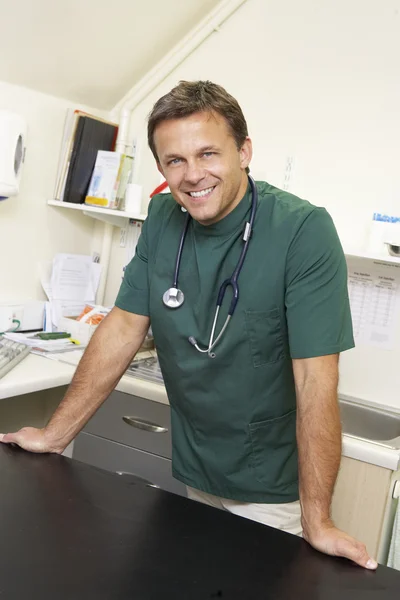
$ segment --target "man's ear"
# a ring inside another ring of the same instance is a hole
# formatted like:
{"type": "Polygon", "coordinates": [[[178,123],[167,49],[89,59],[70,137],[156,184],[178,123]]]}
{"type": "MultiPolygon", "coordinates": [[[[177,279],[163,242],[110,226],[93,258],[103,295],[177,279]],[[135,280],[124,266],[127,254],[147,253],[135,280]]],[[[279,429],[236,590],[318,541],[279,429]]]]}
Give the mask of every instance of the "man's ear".
{"type": "Polygon", "coordinates": [[[240,158],[241,168],[245,169],[246,168],[248,167],[251,161],[252,157],[252,143],[251,138],[247,137],[244,142],[242,147],[239,152],[240,154],[240,158]]]}
{"type": "Polygon", "coordinates": [[[156,165],[157,163],[157,168],[161,175],[165,178],[165,176],[162,168],[159,162],[157,160],[156,165]]]}

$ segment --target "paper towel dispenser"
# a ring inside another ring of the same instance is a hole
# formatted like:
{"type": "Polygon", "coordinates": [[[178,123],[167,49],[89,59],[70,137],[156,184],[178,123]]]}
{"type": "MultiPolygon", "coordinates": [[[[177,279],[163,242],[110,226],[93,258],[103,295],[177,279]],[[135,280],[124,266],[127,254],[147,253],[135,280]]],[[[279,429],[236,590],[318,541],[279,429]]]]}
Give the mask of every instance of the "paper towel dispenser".
{"type": "Polygon", "coordinates": [[[24,162],[27,125],[22,117],[14,113],[4,110],[0,110],[0,201],[18,194],[23,162],[24,162]]]}

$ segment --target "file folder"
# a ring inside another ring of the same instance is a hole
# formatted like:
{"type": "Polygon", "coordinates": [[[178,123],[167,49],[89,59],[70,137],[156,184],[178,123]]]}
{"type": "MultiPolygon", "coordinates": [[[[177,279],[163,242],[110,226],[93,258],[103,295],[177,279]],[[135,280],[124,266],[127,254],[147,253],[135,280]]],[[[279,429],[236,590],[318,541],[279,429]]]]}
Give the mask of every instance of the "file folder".
{"type": "Polygon", "coordinates": [[[114,149],[118,128],[117,126],[85,116],[81,116],[78,121],[65,188],[63,200],[66,202],[77,203],[83,203],[85,199],[96,160],[98,150],[112,151],[114,149]]]}

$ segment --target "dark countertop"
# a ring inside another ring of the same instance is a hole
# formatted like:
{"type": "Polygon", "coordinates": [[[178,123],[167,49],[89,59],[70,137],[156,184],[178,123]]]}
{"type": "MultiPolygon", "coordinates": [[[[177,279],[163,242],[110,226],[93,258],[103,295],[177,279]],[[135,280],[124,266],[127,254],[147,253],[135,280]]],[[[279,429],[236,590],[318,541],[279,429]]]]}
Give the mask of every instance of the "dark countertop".
{"type": "Polygon", "coordinates": [[[0,444],[0,524],[1,530],[0,597],[5,599],[52,600],[203,600],[217,598],[226,600],[400,600],[400,572],[380,566],[376,572],[367,571],[344,560],[328,557],[315,551],[302,539],[160,490],[129,482],[118,476],[60,456],[30,454],[19,449],[0,444]]]}

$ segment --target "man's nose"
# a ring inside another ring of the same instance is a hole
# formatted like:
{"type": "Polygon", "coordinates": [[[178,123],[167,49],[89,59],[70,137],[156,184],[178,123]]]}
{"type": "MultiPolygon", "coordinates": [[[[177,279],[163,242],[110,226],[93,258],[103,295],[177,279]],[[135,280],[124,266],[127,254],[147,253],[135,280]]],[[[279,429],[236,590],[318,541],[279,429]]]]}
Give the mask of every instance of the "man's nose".
{"type": "Polygon", "coordinates": [[[193,185],[197,185],[205,176],[205,170],[196,161],[186,162],[185,177],[185,181],[193,185]]]}

